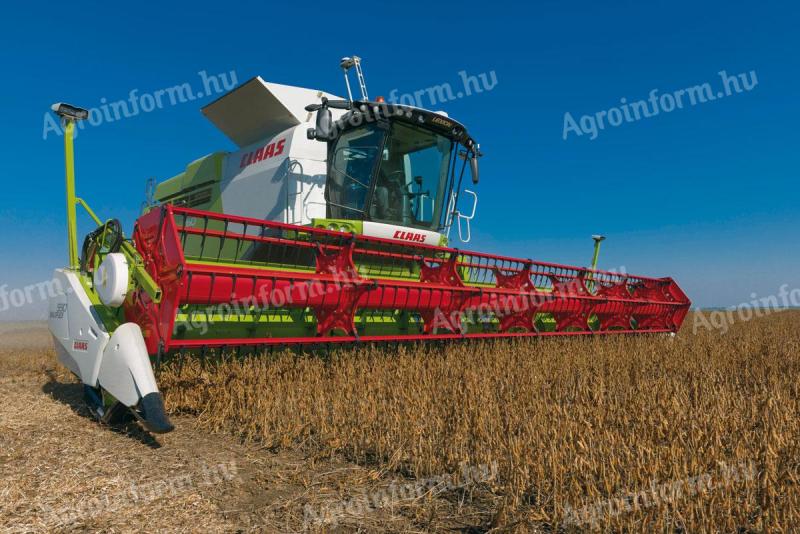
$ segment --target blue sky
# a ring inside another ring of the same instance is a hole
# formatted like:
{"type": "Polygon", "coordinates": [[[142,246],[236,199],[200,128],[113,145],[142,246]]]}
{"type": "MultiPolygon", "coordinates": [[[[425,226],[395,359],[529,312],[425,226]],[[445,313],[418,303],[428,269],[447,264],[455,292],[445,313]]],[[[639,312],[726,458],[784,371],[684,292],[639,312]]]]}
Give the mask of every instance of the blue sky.
{"type": "MultiPolygon", "coordinates": [[[[4,128],[0,131],[5,197],[0,206],[0,285],[16,288],[40,282],[66,261],[62,138],[51,133],[43,140],[44,112],[59,99],[89,108],[128,98],[131,89],[145,94],[184,83],[202,88],[198,72],[234,74],[240,83],[258,74],[268,80],[344,93],[337,59],[354,53],[362,56],[371,96],[409,93],[447,82],[459,89],[461,70],[471,75],[496,73],[495,88],[437,106],[467,125],[484,150],[472,248],[585,266],[591,258],[591,233],[607,234],[600,267],[676,278],[698,306],[727,306],[777,292],[782,284],[800,288],[798,145],[800,59],[797,4],[764,2],[743,6],[725,2],[617,2],[607,7],[595,2],[475,2],[348,5],[250,2],[137,4],[126,10],[107,3],[75,3],[59,8],[31,3],[6,6],[0,34],[0,63],[3,69],[4,128]],[[709,82],[717,92],[722,69],[730,74],[755,72],[758,83],[751,90],[600,131],[596,139],[564,133],[565,112],[577,119],[628,102],[709,82]]],[[[85,129],[76,139],[78,190],[102,216],[122,218],[128,232],[142,202],[146,177],[172,177],[198,156],[234,145],[199,113],[199,108],[214,98],[210,96],[85,129]]],[[[12,317],[35,317],[42,309],[35,304],[12,317]]]]}

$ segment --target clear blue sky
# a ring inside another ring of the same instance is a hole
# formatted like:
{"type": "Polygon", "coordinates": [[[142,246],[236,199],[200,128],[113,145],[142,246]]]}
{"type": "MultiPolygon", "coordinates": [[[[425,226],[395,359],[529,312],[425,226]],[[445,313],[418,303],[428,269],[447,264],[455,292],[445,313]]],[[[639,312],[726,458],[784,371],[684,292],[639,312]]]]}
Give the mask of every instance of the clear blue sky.
{"type": "MultiPolygon", "coordinates": [[[[674,276],[698,306],[726,306],[777,292],[782,283],[800,288],[800,213],[798,209],[800,40],[798,3],[664,2],[421,2],[341,4],[302,2],[207,2],[116,5],[112,3],[10,4],[5,7],[0,42],[4,126],[0,134],[4,198],[0,206],[0,285],[16,288],[45,280],[53,268],[66,263],[62,138],[51,134],[43,141],[44,112],[59,99],[89,108],[128,98],[131,89],[145,94],[187,82],[201,88],[198,73],[235,73],[240,83],[258,74],[268,80],[344,93],[337,59],[354,53],[362,56],[371,96],[407,93],[444,83],[459,87],[459,72],[497,74],[494,89],[436,106],[466,124],[485,152],[472,248],[580,265],[590,262],[592,233],[607,234],[600,266],[642,274],[674,276]],[[594,140],[572,134],[563,140],[565,112],[577,118],[632,101],[709,82],[718,91],[720,70],[733,74],[755,71],[758,83],[753,90],[603,130],[594,140]]],[[[129,232],[144,195],[146,177],[171,177],[197,156],[234,146],[198,112],[210,96],[86,129],[77,137],[78,190],[102,216],[119,216],[129,232]]],[[[42,308],[33,306],[13,316],[37,315],[42,308]]]]}

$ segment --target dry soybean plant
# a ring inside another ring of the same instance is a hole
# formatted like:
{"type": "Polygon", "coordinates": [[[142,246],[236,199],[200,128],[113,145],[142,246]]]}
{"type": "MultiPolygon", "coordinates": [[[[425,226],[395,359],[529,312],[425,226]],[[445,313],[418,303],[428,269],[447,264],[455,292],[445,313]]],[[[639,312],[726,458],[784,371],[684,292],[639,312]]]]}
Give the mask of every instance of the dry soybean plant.
{"type": "Polygon", "coordinates": [[[787,312],[737,325],[726,332],[704,330],[693,336],[688,327],[674,339],[667,336],[524,340],[428,346],[365,347],[338,351],[326,356],[287,353],[221,360],[179,359],[164,368],[160,375],[171,411],[197,414],[202,426],[215,431],[231,431],[271,447],[286,447],[318,454],[340,454],[355,462],[395,471],[412,479],[459,471],[460,466],[497,464],[497,475],[484,487],[492,496],[486,527],[506,527],[512,530],[584,531],[788,531],[800,523],[798,385],[800,364],[800,312],[787,312]]]}

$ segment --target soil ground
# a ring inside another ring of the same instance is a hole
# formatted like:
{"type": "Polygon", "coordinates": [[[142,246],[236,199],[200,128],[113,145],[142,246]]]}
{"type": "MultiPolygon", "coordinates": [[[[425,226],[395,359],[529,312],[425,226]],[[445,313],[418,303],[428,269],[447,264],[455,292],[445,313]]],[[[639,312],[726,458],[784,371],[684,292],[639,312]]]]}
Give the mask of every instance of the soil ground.
{"type": "MultiPolygon", "coordinates": [[[[225,434],[212,434],[199,429],[191,416],[175,416],[176,431],[156,438],[142,431],[135,423],[116,429],[97,424],[83,404],[82,386],[56,362],[46,325],[39,323],[0,324],[0,532],[298,532],[306,530],[416,532],[442,528],[468,531],[470,526],[458,523],[423,526],[397,499],[392,508],[368,511],[344,509],[342,517],[323,526],[307,521],[306,505],[314,514],[351,496],[369,494],[394,482],[385,473],[361,467],[337,458],[310,457],[288,451],[267,450],[225,434]]],[[[452,515],[463,522],[470,512],[444,499],[440,507],[455,508],[452,515]]]]}

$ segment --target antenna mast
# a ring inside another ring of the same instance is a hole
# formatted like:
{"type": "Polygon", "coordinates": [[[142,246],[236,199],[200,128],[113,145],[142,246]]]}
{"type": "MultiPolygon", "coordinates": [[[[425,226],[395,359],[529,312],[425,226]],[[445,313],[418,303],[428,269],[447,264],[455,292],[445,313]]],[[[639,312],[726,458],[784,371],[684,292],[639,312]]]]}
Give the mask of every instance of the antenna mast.
{"type": "Polygon", "coordinates": [[[361,58],[357,56],[345,57],[340,61],[340,66],[343,70],[347,89],[348,97],[349,101],[353,101],[352,93],[348,73],[351,68],[355,67],[357,78],[359,84],[362,100],[369,101],[364,75],[361,65],[361,58]]]}

